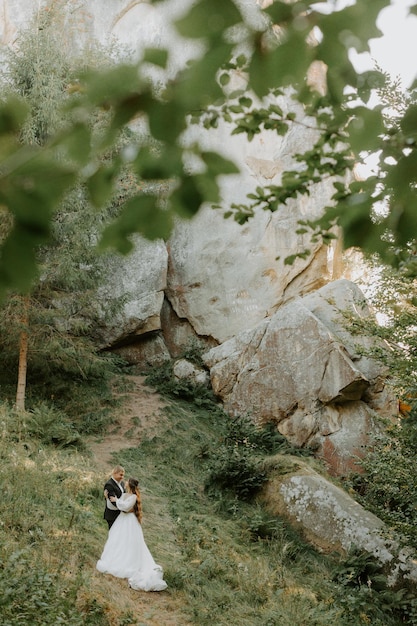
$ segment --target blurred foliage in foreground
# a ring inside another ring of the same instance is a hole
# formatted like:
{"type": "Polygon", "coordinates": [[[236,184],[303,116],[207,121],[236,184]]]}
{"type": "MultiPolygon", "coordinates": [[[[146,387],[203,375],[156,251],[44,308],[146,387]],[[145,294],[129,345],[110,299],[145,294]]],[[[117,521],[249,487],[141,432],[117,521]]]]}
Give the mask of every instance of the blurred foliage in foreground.
{"type": "MultiPolygon", "coordinates": [[[[88,69],[65,85],[69,97],[65,105],[67,124],[48,135],[42,145],[22,140],[22,130],[28,117],[28,107],[20,97],[4,95],[0,102],[0,202],[3,214],[12,221],[0,251],[0,282],[2,289],[28,290],[36,273],[36,250],[50,239],[52,214],[64,194],[82,179],[93,205],[102,206],[110,200],[121,169],[128,168],[138,181],[138,192],[125,202],[119,215],[103,232],[101,243],[127,253],[132,247],[131,235],[137,231],[151,239],[168,236],[175,216],[190,217],[205,203],[221,204],[217,177],[237,173],[236,165],[214,152],[204,150],[197,142],[187,146],[181,140],[191,115],[203,116],[206,127],[215,126],[222,115],[237,132],[246,132],[249,140],[264,127],[284,135],[297,121],[297,104],[305,107],[318,131],[318,141],[303,154],[296,155],[297,168],[283,174],[281,185],[254,190],[249,206],[224,207],[241,222],[248,218],[257,206],[276,211],[287,199],[310,193],[313,185],[326,178],[334,178],[334,203],[319,222],[299,225],[328,241],[333,235],[329,229],[337,222],[343,229],[345,246],[356,245],[416,274],[416,144],[417,106],[413,86],[399,118],[389,121],[381,104],[371,105],[371,94],[383,87],[385,78],[379,70],[357,73],[349,58],[350,51],[369,51],[369,40],[381,35],[376,23],[380,11],[389,5],[389,0],[360,0],[338,11],[335,2],[324,3],[334,11],[322,13],[323,5],[312,0],[290,3],[277,0],[252,20],[231,0],[199,0],[174,24],[181,36],[201,42],[203,51],[160,90],[155,89],[144,70],[149,64],[162,69],[167,67],[168,51],[161,49],[146,49],[139,64],[120,63],[112,69],[88,69]],[[355,164],[370,153],[379,153],[379,171],[362,182],[350,178],[355,164]],[[122,150],[113,150],[124,127],[140,119],[148,130],[122,150]],[[109,118],[99,138],[94,137],[89,121],[92,112],[106,111],[109,118]],[[319,91],[305,79],[314,62],[324,71],[324,88],[319,91]],[[285,115],[273,99],[291,87],[295,108],[285,115]],[[248,79],[243,91],[227,92],[230,76],[236,69],[248,79]],[[160,194],[160,185],[146,193],[141,190],[142,181],[166,183],[166,193],[160,194]],[[201,167],[192,174],[186,164],[197,155],[201,167]],[[113,158],[103,163],[102,154],[111,152],[113,158]]],[[[38,12],[39,31],[51,25],[59,3],[52,3],[38,12]]],[[[411,5],[410,12],[417,14],[417,4],[411,5]]]]}

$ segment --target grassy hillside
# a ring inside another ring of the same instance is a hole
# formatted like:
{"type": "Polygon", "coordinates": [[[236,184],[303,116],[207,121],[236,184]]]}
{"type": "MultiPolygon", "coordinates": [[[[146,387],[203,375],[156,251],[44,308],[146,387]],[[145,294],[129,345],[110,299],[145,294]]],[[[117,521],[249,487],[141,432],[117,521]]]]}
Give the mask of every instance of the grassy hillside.
{"type": "MultiPolygon", "coordinates": [[[[173,388],[166,406],[138,447],[114,450],[114,462],[122,462],[128,475],[138,476],[142,489],[144,516],[143,527],[146,540],[157,562],[163,566],[169,590],[154,595],[127,589],[127,582],[98,574],[94,568],[108,533],[103,517],[102,485],[106,474],[94,462],[87,449],[56,449],[28,436],[27,425],[4,404],[0,409],[0,466],[3,495],[0,504],[0,606],[5,626],[27,624],[75,626],[79,624],[107,626],[184,626],[191,624],[202,626],[324,626],[417,624],[417,605],[407,592],[388,589],[379,569],[363,555],[346,557],[317,553],[281,519],[269,517],[256,497],[266,478],[262,461],[271,454],[292,452],[270,431],[258,432],[243,421],[232,423],[206,393],[195,396],[183,387],[172,398],[173,388]]],[[[147,433],[146,419],[141,428],[147,433]]]]}

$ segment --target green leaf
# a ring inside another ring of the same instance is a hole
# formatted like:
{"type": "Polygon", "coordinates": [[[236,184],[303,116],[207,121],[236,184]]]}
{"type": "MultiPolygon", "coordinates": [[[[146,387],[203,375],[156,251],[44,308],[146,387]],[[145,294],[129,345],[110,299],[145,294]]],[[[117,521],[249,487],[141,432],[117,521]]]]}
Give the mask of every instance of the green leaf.
{"type": "Polygon", "coordinates": [[[21,99],[11,95],[7,100],[0,103],[0,134],[11,133],[19,131],[22,125],[26,120],[29,110],[28,106],[21,99]]]}
{"type": "Polygon", "coordinates": [[[96,207],[101,207],[111,198],[113,191],[113,186],[115,175],[115,167],[100,166],[93,175],[88,178],[86,182],[87,187],[92,204],[96,207]]]}
{"type": "Polygon", "coordinates": [[[400,123],[401,128],[405,134],[410,135],[416,136],[417,132],[417,104],[411,104],[407,109],[400,123]]]}
{"type": "Polygon", "coordinates": [[[132,93],[125,97],[113,103],[113,107],[114,111],[109,131],[102,144],[106,146],[106,142],[111,146],[112,142],[114,142],[118,132],[121,129],[141,113],[145,112],[152,108],[154,100],[150,94],[146,92],[142,93],[132,93]]]}
{"type": "Polygon", "coordinates": [[[180,148],[175,145],[164,146],[163,153],[157,152],[146,147],[141,148],[134,162],[134,168],[139,178],[147,180],[166,180],[181,175],[183,171],[182,162],[182,153],[180,148]]]}
{"type": "Polygon", "coordinates": [[[223,96],[223,92],[216,79],[218,71],[229,58],[232,52],[232,45],[218,43],[209,49],[199,60],[192,62],[189,66],[183,73],[180,80],[176,84],[176,93],[178,101],[184,106],[187,111],[191,110],[204,108],[223,96]]]}
{"type": "MultiPolygon", "coordinates": [[[[196,187],[200,193],[205,202],[210,203],[220,203],[220,194],[218,185],[215,177],[209,173],[206,174],[199,174],[194,176],[196,187]]],[[[187,213],[188,216],[188,210],[187,213]]]]}
{"type": "Polygon", "coordinates": [[[383,252],[387,244],[381,239],[384,231],[380,224],[374,222],[371,218],[371,212],[373,204],[373,199],[366,193],[360,193],[350,196],[345,203],[341,203],[338,208],[339,216],[339,224],[343,230],[343,240],[345,248],[354,247],[359,247],[368,252],[383,252]]]}
{"type": "Polygon", "coordinates": [[[48,229],[51,211],[69,187],[76,179],[74,172],[69,168],[51,159],[45,154],[39,153],[36,157],[17,168],[7,177],[0,180],[0,201],[6,206],[19,222],[24,223],[41,232],[48,229]]]}
{"type": "Polygon", "coordinates": [[[148,113],[149,127],[154,138],[162,142],[174,144],[180,135],[186,128],[186,110],[179,101],[173,99],[167,102],[161,102],[155,101],[150,109],[148,113]]]}
{"type": "Polygon", "coordinates": [[[362,106],[354,108],[353,118],[349,124],[348,131],[351,148],[358,154],[362,151],[370,151],[377,150],[381,145],[381,138],[385,131],[385,126],[383,117],[380,109],[371,109],[362,106]]]}
{"type": "Polygon", "coordinates": [[[312,59],[312,53],[311,48],[307,45],[304,35],[298,32],[292,32],[287,34],[287,39],[284,43],[269,51],[266,51],[259,47],[254,51],[249,67],[250,81],[250,85],[258,96],[262,97],[268,94],[270,90],[278,87],[296,84],[303,81],[312,59]]]}
{"type": "MultiPolygon", "coordinates": [[[[390,4],[390,0],[373,0],[370,2],[367,0],[359,0],[358,2],[339,11],[335,11],[331,12],[327,15],[322,15],[318,21],[318,26],[323,34],[323,38],[329,41],[341,42],[346,51],[353,48],[360,52],[365,52],[369,51],[369,40],[375,38],[381,37],[382,33],[377,24],[377,19],[381,10],[390,4]]],[[[333,62],[337,62],[336,58],[333,62]]]]}
{"type": "Polygon", "coordinates": [[[220,85],[225,86],[230,83],[231,77],[230,79],[230,74],[226,73],[222,73],[219,78],[219,81],[220,85]]]}
{"type": "Polygon", "coordinates": [[[243,107],[248,108],[252,106],[253,102],[251,98],[244,96],[243,96],[239,98],[239,104],[243,107]]]}
{"type": "Polygon", "coordinates": [[[365,0],[359,0],[355,4],[338,11],[334,11],[324,16],[316,12],[317,26],[322,34],[321,41],[314,49],[316,58],[321,60],[328,66],[327,77],[328,92],[331,99],[337,103],[341,103],[344,99],[345,89],[347,85],[358,87],[358,76],[349,58],[349,51],[353,48],[360,52],[369,51],[369,39],[383,35],[376,25],[376,20],[381,10],[389,4],[389,0],[376,0],[372,2],[365,0]]]}
{"type": "Polygon", "coordinates": [[[201,189],[202,186],[198,176],[187,176],[182,179],[177,187],[172,194],[170,200],[171,207],[174,212],[183,217],[189,218],[196,214],[205,200],[204,196],[201,189]]]}
{"type": "Polygon", "coordinates": [[[42,241],[46,240],[49,234],[50,222],[52,206],[52,198],[47,198],[35,187],[31,189],[26,189],[19,184],[8,189],[7,193],[2,192],[0,196],[3,204],[7,206],[9,210],[13,215],[16,221],[24,227],[38,233],[42,241]]]}
{"type": "Polygon", "coordinates": [[[309,249],[305,249],[304,251],[299,253],[287,256],[284,260],[284,265],[293,265],[297,258],[301,258],[306,259],[310,255],[310,251],[309,249]]]}
{"type": "Polygon", "coordinates": [[[373,71],[368,71],[358,74],[357,79],[358,94],[364,102],[368,101],[371,95],[373,90],[381,89],[384,85],[386,80],[383,73],[374,69],[373,71]]]}
{"type": "Polygon", "coordinates": [[[397,244],[404,247],[411,241],[417,239],[417,193],[411,191],[399,198],[394,198],[391,204],[391,213],[387,220],[388,225],[394,232],[395,240],[397,244]]]}
{"type": "Polygon", "coordinates": [[[316,57],[324,62],[327,66],[327,70],[326,74],[327,80],[328,94],[330,98],[336,105],[340,105],[345,100],[345,89],[347,85],[357,87],[357,74],[352,64],[349,59],[347,52],[343,45],[339,43],[336,33],[335,40],[327,38],[322,41],[315,49],[316,57]]]}
{"type": "Polygon", "coordinates": [[[201,0],[196,4],[194,4],[186,16],[175,22],[174,24],[180,34],[185,37],[190,38],[198,38],[217,37],[222,35],[226,29],[241,22],[242,18],[234,3],[230,0],[201,0]]]}
{"type": "Polygon", "coordinates": [[[104,249],[110,247],[117,249],[121,253],[126,254],[132,250],[133,246],[131,239],[133,234],[138,233],[151,240],[162,238],[168,238],[172,228],[172,217],[169,211],[162,209],[158,206],[158,200],[154,196],[141,194],[129,199],[123,206],[122,211],[117,220],[108,226],[103,233],[100,242],[100,249],[104,249]]]}
{"type": "Polygon", "coordinates": [[[0,286],[1,290],[12,289],[24,293],[29,291],[33,282],[37,275],[36,254],[36,249],[39,244],[45,243],[45,238],[35,231],[23,227],[17,223],[1,247],[0,252],[0,286]]]}
{"type": "Polygon", "coordinates": [[[286,22],[290,22],[299,15],[304,15],[308,6],[315,3],[315,0],[305,0],[302,2],[292,2],[290,3],[276,0],[271,5],[264,9],[264,12],[268,14],[271,17],[273,24],[281,24],[286,22]]]}
{"type": "Polygon", "coordinates": [[[81,165],[85,165],[89,161],[91,149],[91,134],[89,129],[86,124],[80,123],[74,123],[65,133],[57,138],[57,142],[66,148],[69,157],[81,165]]]}
{"type": "Polygon", "coordinates": [[[209,171],[212,176],[217,176],[223,174],[235,174],[239,173],[239,168],[231,161],[223,157],[217,153],[208,151],[209,152],[202,152],[201,155],[202,158],[206,164],[209,171]]]}
{"type": "Polygon", "coordinates": [[[138,94],[142,88],[137,65],[121,64],[114,68],[104,71],[91,70],[83,73],[80,77],[85,95],[90,104],[94,106],[109,106],[128,97],[133,93],[138,94]]]}
{"type": "MultiPolygon", "coordinates": [[[[410,153],[401,157],[394,167],[389,168],[386,178],[387,186],[393,188],[393,194],[398,197],[408,196],[410,192],[410,184],[414,185],[417,181],[417,152],[414,148],[410,153]]],[[[412,193],[415,194],[416,190],[412,186],[412,193]]]]}

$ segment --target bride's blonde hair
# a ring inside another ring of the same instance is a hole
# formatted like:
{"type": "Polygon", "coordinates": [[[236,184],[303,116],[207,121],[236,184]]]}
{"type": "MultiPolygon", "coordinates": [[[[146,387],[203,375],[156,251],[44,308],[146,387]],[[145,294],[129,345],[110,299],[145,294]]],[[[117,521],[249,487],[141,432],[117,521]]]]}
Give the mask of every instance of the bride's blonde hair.
{"type": "Polygon", "coordinates": [[[139,485],[138,480],[133,478],[129,478],[128,483],[129,489],[131,493],[136,495],[136,502],[134,506],[133,511],[140,524],[142,521],[142,512],[141,497],[139,489],[139,485]]]}

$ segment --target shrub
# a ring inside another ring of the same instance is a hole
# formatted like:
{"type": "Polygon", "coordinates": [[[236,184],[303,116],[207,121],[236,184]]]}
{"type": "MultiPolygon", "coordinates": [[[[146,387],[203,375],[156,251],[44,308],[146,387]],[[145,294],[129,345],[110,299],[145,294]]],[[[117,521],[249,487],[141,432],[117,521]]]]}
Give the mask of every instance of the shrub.
{"type": "Polygon", "coordinates": [[[261,462],[252,458],[250,451],[240,448],[231,448],[227,446],[223,446],[218,452],[215,458],[212,460],[205,483],[205,488],[208,493],[213,493],[219,490],[227,491],[230,495],[242,500],[249,500],[259,491],[267,479],[266,472],[263,470],[261,462]]]}
{"type": "MultiPolygon", "coordinates": [[[[254,423],[249,416],[241,416],[232,419],[224,414],[225,431],[220,445],[210,452],[204,449],[204,456],[209,459],[207,464],[208,470],[205,485],[206,491],[212,495],[217,492],[217,498],[222,490],[230,497],[235,497],[241,500],[250,500],[262,487],[268,478],[266,468],[265,455],[280,452],[280,454],[301,452],[299,449],[294,449],[291,445],[277,430],[275,425],[271,423],[261,426],[254,423]]],[[[223,506],[227,508],[227,505],[223,498],[223,506]]],[[[305,454],[305,450],[300,453],[305,454]]]]}
{"type": "Polygon", "coordinates": [[[340,563],[333,579],[340,585],[338,593],[337,602],[343,609],[345,617],[352,625],[363,623],[376,624],[382,626],[386,626],[390,624],[407,623],[413,626],[417,626],[417,602],[414,593],[405,588],[396,589],[389,586],[387,578],[381,565],[372,555],[353,549],[344,561],[340,563]]]}
{"type": "Polygon", "coordinates": [[[309,450],[294,448],[288,441],[277,429],[275,424],[271,422],[261,426],[257,424],[248,416],[240,416],[234,419],[229,418],[227,424],[227,430],[224,440],[226,445],[248,447],[259,452],[266,453],[290,453],[295,455],[302,454],[312,454],[309,450]]]}
{"type": "Polygon", "coordinates": [[[415,456],[412,449],[408,446],[401,430],[394,428],[390,432],[375,439],[373,447],[360,463],[364,473],[352,475],[350,481],[353,488],[356,492],[359,501],[398,533],[401,539],[417,550],[417,475],[415,469],[415,456]]]}
{"type": "Polygon", "coordinates": [[[24,422],[26,433],[31,439],[33,437],[39,440],[42,444],[51,444],[57,447],[82,447],[82,440],[80,435],[74,427],[67,415],[55,408],[47,405],[46,403],[41,403],[31,411],[26,413],[26,417],[24,422]]]}
{"type": "Polygon", "coordinates": [[[186,345],[181,356],[183,358],[191,362],[197,367],[201,368],[205,368],[205,364],[202,358],[202,354],[206,348],[205,344],[201,341],[195,338],[191,338],[186,345]]]}

